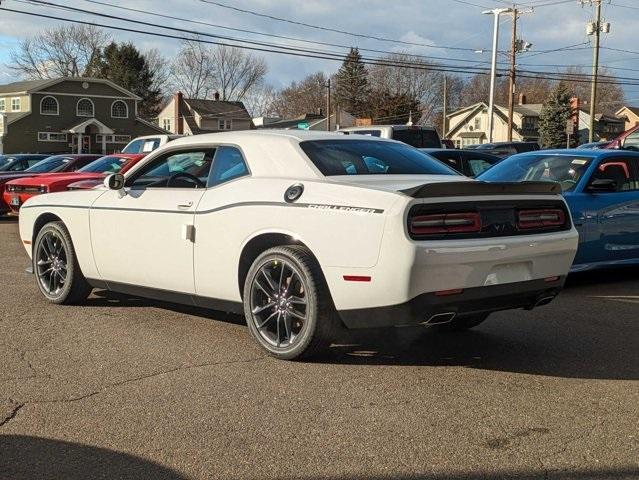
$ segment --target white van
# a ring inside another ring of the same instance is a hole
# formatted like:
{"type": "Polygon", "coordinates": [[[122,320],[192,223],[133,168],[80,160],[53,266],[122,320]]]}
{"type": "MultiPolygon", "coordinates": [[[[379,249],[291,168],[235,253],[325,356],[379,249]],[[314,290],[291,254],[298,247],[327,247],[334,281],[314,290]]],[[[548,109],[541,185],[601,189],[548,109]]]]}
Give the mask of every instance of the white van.
{"type": "Polygon", "coordinates": [[[184,135],[157,134],[159,135],[152,135],[136,137],[127,144],[121,152],[122,153],[133,154],[148,153],[173,140],[181,137],[184,135]]]}
{"type": "Polygon", "coordinates": [[[337,131],[346,134],[356,134],[372,136],[400,141],[418,148],[442,148],[442,144],[439,136],[435,128],[424,126],[392,125],[370,125],[372,126],[351,127],[343,128],[337,131]]]}

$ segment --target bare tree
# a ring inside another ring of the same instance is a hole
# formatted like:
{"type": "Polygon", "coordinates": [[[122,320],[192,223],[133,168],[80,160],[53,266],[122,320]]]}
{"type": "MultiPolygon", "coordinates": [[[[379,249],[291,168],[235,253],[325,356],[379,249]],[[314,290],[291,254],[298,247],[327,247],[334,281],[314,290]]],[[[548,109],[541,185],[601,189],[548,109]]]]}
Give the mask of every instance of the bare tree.
{"type": "Polygon", "coordinates": [[[266,84],[264,84],[256,88],[253,88],[245,97],[243,101],[248,111],[252,117],[269,116],[275,116],[275,109],[274,104],[277,97],[277,92],[273,86],[266,84]]]}
{"type": "Polygon", "coordinates": [[[213,68],[213,60],[210,50],[203,44],[195,39],[184,41],[180,50],[172,62],[170,80],[173,89],[182,91],[187,98],[208,98],[213,92],[213,83],[214,79],[213,68]]]}
{"type": "Polygon", "coordinates": [[[76,77],[84,75],[87,66],[100,49],[110,42],[110,36],[99,28],[92,25],[71,25],[52,28],[31,38],[23,40],[10,54],[12,62],[11,68],[29,79],[42,79],[60,77],[76,77]]]}
{"type": "Polygon", "coordinates": [[[323,72],[317,72],[307,76],[299,82],[293,82],[287,87],[281,90],[277,96],[273,104],[273,111],[283,117],[292,117],[308,113],[316,113],[323,109],[326,102],[326,90],[325,85],[328,79],[323,72]]]}
{"type": "Polygon", "coordinates": [[[159,91],[162,98],[165,99],[170,95],[172,90],[169,82],[171,73],[169,63],[167,59],[163,57],[158,49],[154,48],[143,54],[144,58],[153,79],[151,89],[159,91]]]}
{"type": "MultiPolygon", "coordinates": [[[[605,113],[612,114],[624,105],[624,93],[623,89],[619,84],[616,76],[603,67],[599,72],[601,82],[599,82],[597,90],[597,96],[596,113],[605,113]]],[[[579,67],[569,67],[563,72],[566,79],[564,81],[570,94],[579,98],[583,102],[590,102],[591,75],[579,67]]]]}
{"type": "Polygon", "coordinates": [[[248,93],[253,89],[261,85],[267,72],[267,65],[263,59],[236,47],[229,47],[220,45],[212,49],[212,62],[214,81],[222,100],[243,100],[248,93]]]}

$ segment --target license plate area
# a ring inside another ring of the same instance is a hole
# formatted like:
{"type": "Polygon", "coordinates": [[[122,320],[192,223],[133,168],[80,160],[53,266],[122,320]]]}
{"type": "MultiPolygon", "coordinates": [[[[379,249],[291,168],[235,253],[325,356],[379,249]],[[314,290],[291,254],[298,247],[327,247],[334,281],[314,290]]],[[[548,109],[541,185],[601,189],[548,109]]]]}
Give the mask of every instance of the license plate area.
{"type": "Polygon", "coordinates": [[[484,286],[496,285],[526,281],[532,280],[532,262],[515,262],[517,263],[512,263],[497,265],[493,266],[485,279],[484,286]]]}
{"type": "Polygon", "coordinates": [[[16,195],[14,195],[11,197],[10,204],[12,206],[19,207],[21,203],[20,201],[20,197],[16,195]]]}

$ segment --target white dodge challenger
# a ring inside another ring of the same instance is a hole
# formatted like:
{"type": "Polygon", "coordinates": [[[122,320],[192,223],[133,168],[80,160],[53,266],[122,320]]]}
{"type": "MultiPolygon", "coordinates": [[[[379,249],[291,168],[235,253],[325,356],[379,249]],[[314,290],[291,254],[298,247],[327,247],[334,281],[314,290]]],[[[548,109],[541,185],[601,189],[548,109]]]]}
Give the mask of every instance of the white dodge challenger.
{"type": "Polygon", "coordinates": [[[469,180],[413,147],[391,140],[317,132],[269,130],[198,135],[178,139],[149,154],[125,175],[115,174],[106,178],[103,186],[91,190],[39,195],[26,202],[20,212],[20,236],[31,260],[39,289],[51,303],[80,303],[96,288],[244,314],[252,336],[269,353],[284,360],[311,355],[329,345],[339,327],[355,328],[444,324],[459,331],[480,324],[491,312],[546,304],[560,292],[576,252],[578,236],[557,183],[488,184],[469,180]]]}

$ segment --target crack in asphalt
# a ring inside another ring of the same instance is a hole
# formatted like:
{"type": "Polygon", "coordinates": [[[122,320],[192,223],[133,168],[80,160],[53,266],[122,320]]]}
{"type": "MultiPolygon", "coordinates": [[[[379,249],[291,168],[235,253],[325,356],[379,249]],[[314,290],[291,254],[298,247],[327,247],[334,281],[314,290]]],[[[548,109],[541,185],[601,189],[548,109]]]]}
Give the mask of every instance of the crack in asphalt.
{"type": "Polygon", "coordinates": [[[16,404],[16,405],[2,421],[0,421],[0,427],[2,427],[7,424],[16,417],[17,413],[27,404],[25,403],[18,403],[20,404],[16,404]]]}
{"type": "Polygon", "coordinates": [[[29,400],[21,405],[32,404],[61,403],[69,403],[83,400],[105,392],[110,389],[137,382],[151,378],[169,374],[179,371],[188,370],[212,366],[240,364],[241,363],[251,363],[258,362],[267,358],[270,358],[268,354],[259,357],[243,360],[213,362],[209,362],[192,365],[185,365],[162,371],[148,374],[124,380],[103,386],[98,390],[79,396],[62,399],[55,399],[29,400]]]}

